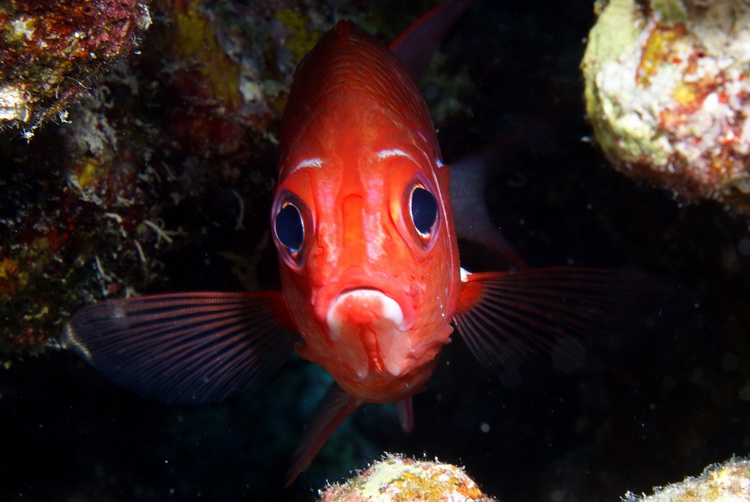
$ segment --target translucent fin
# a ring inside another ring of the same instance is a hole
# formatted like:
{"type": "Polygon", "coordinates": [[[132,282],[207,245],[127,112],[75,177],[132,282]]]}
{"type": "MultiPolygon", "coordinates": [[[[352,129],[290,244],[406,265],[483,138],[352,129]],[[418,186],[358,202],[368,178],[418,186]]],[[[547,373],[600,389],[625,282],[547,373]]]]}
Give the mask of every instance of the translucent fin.
{"type": "Polygon", "coordinates": [[[490,218],[484,198],[484,192],[490,167],[499,162],[494,158],[499,154],[491,147],[480,151],[450,166],[450,196],[456,234],[459,239],[463,239],[483,245],[497,252],[512,266],[516,268],[525,268],[524,262],[513,248],[502,235],[490,218]]]}
{"type": "Polygon", "coordinates": [[[413,405],[411,396],[396,403],[397,412],[400,424],[404,432],[411,432],[414,428],[413,405]]]}
{"type": "Polygon", "coordinates": [[[450,162],[450,186],[451,202],[457,238],[482,245],[499,253],[512,266],[519,269],[527,268],[524,262],[502,235],[490,218],[484,198],[489,175],[510,167],[527,149],[527,143],[530,139],[542,144],[549,142],[550,131],[564,130],[570,120],[578,120],[578,116],[574,113],[578,100],[569,100],[547,113],[506,134],[472,154],[455,162],[450,162]]]}
{"type": "MultiPolygon", "coordinates": [[[[632,273],[594,269],[558,267],[554,268],[526,269],[521,271],[469,274],[463,282],[459,306],[454,319],[455,326],[477,359],[487,367],[516,366],[525,355],[551,352],[566,348],[564,341],[570,337],[613,329],[620,315],[626,315],[638,303],[639,293],[644,290],[643,276],[632,273]]],[[[567,346],[579,347],[578,343],[567,346]]]]}
{"type": "Polygon", "coordinates": [[[261,376],[277,369],[289,355],[298,336],[292,328],[281,292],[247,293],[213,293],[203,292],[154,295],[137,298],[107,301],[91,305],[76,313],[65,326],[61,341],[63,346],[75,352],[116,383],[141,395],[168,403],[201,403],[220,400],[245,388],[261,376]]]}
{"type": "Polygon", "coordinates": [[[345,419],[363,403],[348,394],[334,382],[328,389],[315,412],[311,424],[306,428],[303,438],[293,456],[293,461],[287,472],[286,486],[291,485],[298,475],[307,468],[333,432],[345,419]]]}
{"type": "Polygon", "coordinates": [[[431,56],[447,33],[466,10],[473,4],[476,0],[447,0],[422,16],[412,24],[388,46],[404,65],[414,81],[418,82],[429,63],[431,56]]]}

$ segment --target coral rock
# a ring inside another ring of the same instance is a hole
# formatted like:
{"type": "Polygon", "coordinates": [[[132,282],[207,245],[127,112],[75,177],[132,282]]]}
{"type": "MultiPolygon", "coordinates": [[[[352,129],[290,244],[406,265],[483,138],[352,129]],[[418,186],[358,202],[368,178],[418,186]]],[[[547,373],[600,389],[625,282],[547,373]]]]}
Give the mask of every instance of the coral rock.
{"type": "Polygon", "coordinates": [[[746,112],[750,95],[750,81],[747,68],[750,61],[750,4],[731,0],[704,2],[681,0],[651,0],[647,2],[632,0],[597,1],[599,19],[590,33],[582,67],[586,82],[586,109],[596,140],[614,167],[623,173],[647,178],[687,199],[713,199],[741,213],[750,214],[750,173],[747,168],[750,157],[750,121],[746,112]]]}
{"type": "Polygon", "coordinates": [[[701,476],[697,478],[688,478],[681,482],[658,489],[654,495],[639,497],[631,493],[627,494],[622,501],[630,502],[737,502],[750,500],[750,460],[744,459],[732,459],[724,463],[711,466],[705,469],[701,476]]]}
{"type": "Polygon", "coordinates": [[[67,0],[54,2],[46,1],[11,0],[0,5],[0,124],[16,124],[24,128],[27,136],[46,119],[62,112],[71,99],[86,88],[86,84],[104,68],[136,46],[139,33],[151,24],[149,11],[144,2],[136,0],[67,0]]]}
{"type": "Polygon", "coordinates": [[[319,501],[324,502],[389,502],[394,501],[439,502],[491,502],[496,500],[481,493],[476,484],[462,469],[450,464],[427,461],[419,461],[398,456],[387,455],[383,460],[375,463],[367,469],[340,485],[332,485],[322,493],[319,501]]]}

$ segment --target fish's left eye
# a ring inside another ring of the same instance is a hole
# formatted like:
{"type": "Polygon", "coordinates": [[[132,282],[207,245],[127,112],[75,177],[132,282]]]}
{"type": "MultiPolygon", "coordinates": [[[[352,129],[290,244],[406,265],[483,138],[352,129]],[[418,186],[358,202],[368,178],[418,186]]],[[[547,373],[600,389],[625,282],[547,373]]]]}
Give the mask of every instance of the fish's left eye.
{"type": "Polygon", "coordinates": [[[422,186],[416,185],[411,192],[410,207],[413,225],[421,237],[429,237],[437,219],[438,213],[438,206],[437,201],[434,195],[422,186]]]}

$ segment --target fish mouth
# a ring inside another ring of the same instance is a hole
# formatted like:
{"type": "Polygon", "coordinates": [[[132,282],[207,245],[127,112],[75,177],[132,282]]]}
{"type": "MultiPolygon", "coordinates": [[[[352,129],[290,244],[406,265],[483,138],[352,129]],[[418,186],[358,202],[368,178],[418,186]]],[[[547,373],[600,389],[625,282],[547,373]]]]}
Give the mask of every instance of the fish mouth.
{"type": "Polygon", "coordinates": [[[341,338],[342,330],[346,324],[361,326],[371,325],[379,321],[389,321],[395,329],[402,331],[404,327],[404,313],[398,302],[379,289],[367,287],[358,287],[345,289],[337,296],[329,308],[326,316],[326,320],[331,338],[334,342],[341,338]]]}
{"type": "Polygon", "coordinates": [[[332,303],[327,313],[328,334],[341,364],[349,369],[356,380],[363,381],[376,375],[398,377],[408,371],[410,367],[408,363],[412,349],[411,339],[402,308],[398,302],[380,290],[366,287],[345,290],[340,293],[332,303]]]}

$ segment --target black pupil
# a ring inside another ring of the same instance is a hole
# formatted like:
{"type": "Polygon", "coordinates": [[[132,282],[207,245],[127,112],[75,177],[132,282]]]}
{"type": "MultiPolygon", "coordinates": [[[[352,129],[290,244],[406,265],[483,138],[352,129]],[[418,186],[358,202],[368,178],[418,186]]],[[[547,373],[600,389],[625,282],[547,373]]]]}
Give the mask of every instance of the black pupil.
{"type": "Polygon", "coordinates": [[[417,186],[412,192],[411,201],[411,211],[414,224],[418,232],[423,235],[429,234],[437,218],[438,207],[436,199],[430,192],[425,189],[417,186]]]}
{"type": "Polygon", "coordinates": [[[302,219],[298,208],[292,204],[288,204],[279,211],[276,217],[275,225],[275,229],[278,240],[289,249],[290,253],[295,253],[299,251],[302,245],[304,237],[304,229],[302,219]]]}

